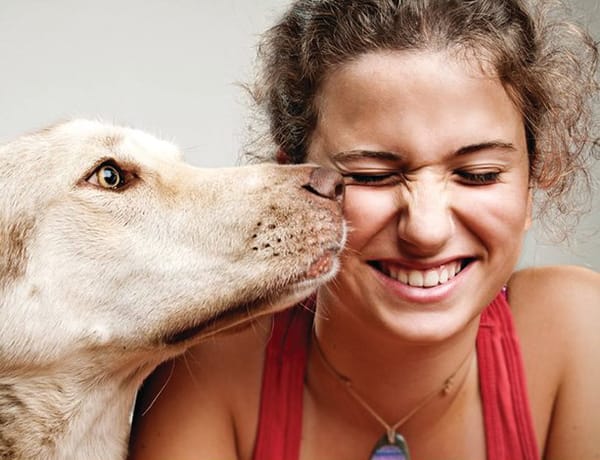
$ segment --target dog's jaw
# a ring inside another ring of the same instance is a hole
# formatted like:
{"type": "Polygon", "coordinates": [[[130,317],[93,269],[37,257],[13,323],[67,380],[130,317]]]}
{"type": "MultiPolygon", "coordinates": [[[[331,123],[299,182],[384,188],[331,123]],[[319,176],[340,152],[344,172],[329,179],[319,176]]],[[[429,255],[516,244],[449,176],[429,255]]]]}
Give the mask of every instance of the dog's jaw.
{"type": "Polygon", "coordinates": [[[262,293],[235,306],[230,306],[206,320],[179,330],[173,331],[158,340],[168,346],[179,345],[187,348],[194,342],[205,339],[245,324],[259,317],[276,312],[291,306],[310,296],[319,286],[334,278],[339,268],[339,261],[336,256],[341,250],[346,237],[344,225],[341,245],[325,250],[323,254],[315,260],[304,275],[294,282],[289,281],[285,286],[277,287],[270,292],[262,293]]]}

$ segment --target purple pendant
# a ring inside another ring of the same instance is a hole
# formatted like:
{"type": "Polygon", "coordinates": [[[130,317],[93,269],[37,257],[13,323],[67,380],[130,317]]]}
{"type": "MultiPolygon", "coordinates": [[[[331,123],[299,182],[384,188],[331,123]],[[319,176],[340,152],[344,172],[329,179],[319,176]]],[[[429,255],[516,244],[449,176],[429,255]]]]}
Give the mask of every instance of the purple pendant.
{"type": "Polygon", "coordinates": [[[394,433],[391,440],[386,433],[380,440],[379,440],[375,446],[371,455],[370,460],[410,460],[410,458],[405,440],[400,434],[394,433]]]}

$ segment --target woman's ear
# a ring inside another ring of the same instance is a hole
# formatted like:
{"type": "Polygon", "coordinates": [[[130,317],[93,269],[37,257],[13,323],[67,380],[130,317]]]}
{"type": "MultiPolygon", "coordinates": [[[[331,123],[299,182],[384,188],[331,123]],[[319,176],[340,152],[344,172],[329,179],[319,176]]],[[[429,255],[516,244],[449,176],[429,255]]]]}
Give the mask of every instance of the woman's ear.
{"type": "Polygon", "coordinates": [[[278,164],[284,165],[285,164],[290,164],[291,160],[289,156],[284,150],[280,148],[277,152],[275,158],[278,164]]]}

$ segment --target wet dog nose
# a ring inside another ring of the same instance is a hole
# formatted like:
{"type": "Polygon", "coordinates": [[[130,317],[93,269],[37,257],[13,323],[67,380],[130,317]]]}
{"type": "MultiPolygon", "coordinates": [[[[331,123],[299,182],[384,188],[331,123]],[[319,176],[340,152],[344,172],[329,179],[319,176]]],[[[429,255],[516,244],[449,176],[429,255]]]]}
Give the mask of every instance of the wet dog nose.
{"type": "Polygon", "coordinates": [[[341,201],[344,194],[344,186],[343,177],[338,172],[322,167],[317,167],[310,174],[309,182],[303,186],[304,188],[317,195],[337,201],[341,201]]]}

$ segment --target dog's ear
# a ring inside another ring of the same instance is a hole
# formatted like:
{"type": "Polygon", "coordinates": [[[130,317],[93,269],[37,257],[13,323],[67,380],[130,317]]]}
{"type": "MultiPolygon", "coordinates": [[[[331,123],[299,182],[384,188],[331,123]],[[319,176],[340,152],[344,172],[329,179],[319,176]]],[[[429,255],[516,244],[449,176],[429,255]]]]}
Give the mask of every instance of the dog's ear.
{"type": "Polygon", "coordinates": [[[33,221],[24,219],[15,223],[8,223],[0,221],[0,288],[24,275],[27,263],[27,242],[33,230],[33,221]]]}

